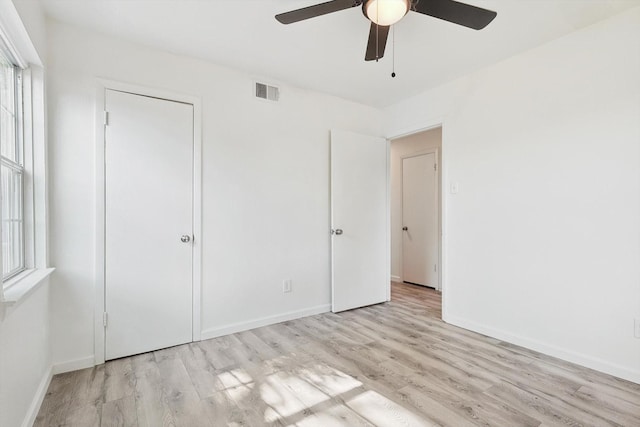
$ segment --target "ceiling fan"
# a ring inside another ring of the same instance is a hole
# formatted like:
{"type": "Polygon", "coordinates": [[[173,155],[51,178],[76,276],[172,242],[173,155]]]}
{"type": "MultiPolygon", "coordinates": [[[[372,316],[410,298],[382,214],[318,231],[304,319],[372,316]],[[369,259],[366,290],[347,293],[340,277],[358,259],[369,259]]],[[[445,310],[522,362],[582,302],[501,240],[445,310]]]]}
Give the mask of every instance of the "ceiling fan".
{"type": "Polygon", "coordinates": [[[371,21],[371,26],[365,58],[366,61],[377,60],[383,57],[388,37],[390,26],[401,20],[409,11],[413,11],[477,30],[483,29],[497,16],[496,12],[451,0],[333,0],[280,14],[274,17],[283,24],[289,24],[331,13],[360,6],[366,18],[371,21]]]}

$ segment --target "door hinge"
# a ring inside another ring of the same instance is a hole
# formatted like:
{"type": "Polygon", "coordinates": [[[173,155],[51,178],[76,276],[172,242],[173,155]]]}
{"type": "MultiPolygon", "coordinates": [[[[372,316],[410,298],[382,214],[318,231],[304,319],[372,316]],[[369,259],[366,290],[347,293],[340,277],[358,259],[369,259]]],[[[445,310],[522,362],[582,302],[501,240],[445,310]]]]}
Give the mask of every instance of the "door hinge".
{"type": "Polygon", "coordinates": [[[437,171],[437,163],[434,163],[434,171],[437,171]]]}
{"type": "Polygon", "coordinates": [[[106,329],[108,321],[108,316],[107,312],[104,312],[103,315],[103,325],[106,329]]]}
{"type": "Polygon", "coordinates": [[[107,126],[109,125],[109,113],[108,111],[104,111],[104,125],[107,126]]]}
{"type": "Polygon", "coordinates": [[[437,264],[434,264],[434,272],[437,272],[437,264]]]}

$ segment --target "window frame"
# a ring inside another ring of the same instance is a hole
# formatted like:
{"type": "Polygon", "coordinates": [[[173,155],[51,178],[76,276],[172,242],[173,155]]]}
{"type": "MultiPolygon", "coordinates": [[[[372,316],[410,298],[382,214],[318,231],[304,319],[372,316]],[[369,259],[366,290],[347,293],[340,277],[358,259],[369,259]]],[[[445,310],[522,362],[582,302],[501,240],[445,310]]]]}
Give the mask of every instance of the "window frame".
{"type": "Polygon", "coordinates": [[[17,203],[19,211],[19,220],[20,225],[19,229],[20,237],[18,241],[19,249],[19,265],[14,269],[9,272],[5,273],[3,264],[1,279],[3,284],[27,270],[27,248],[28,244],[26,236],[26,229],[25,222],[26,218],[25,199],[25,184],[27,173],[25,166],[24,126],[23,77],[23,68],[17,65],[17,61],[13,60],[4,49],[0,49],[0,59],[13,69],[13,116],[14,126],[14,144],[15,160],[4,156],[0,152],[0,168],[8,168],[12,174],[18,174],[20,181],[20,186],[17,203]]]}
{"type": "MultiPolygon", "coordinates": [[[[21,132],[22,178],[22,217],[24,265],[25,269],[9,278],[0,279],[0,322],[8,316],[39,287],[49,282],[47,278],[56,270],[49,265],[48,235],[48,192],[47,165],[47,119],[45,85],[46,81],[44,64],[37,48],[26,31],[12,3],[0,2],[0,47],[4,59],[8,58],[8,62],[22,70],[19,90],[22,100],[18,112],[21,116],[17,132],[21,132]]],[[[0,278],[2,277],[2,263],[0,263],[0,278]]],[[[2,255],[2,247],[0,243],[0,258],[2,255]]]]}
{"type": "MultiPolygon", "coordinates": [[[[28,284],[34,280],[25,278],[39,276],[31,274],[40,270],[52,272],[48,268],[46,162],[46,146],[44,128],[46,121],[44,106],[44,69],[36,64],[27,64],[16,56],[5,38],[0,37],[0,52],[4,61],[12,65],[16,72],[14,80],[16,87],[16,134],[19,165],[0,154],[0,165],[7,165],[14,170],[18,165],[21,169],[22,184],[21,193],[21,228],[22,238],[20,250],[22,265],[5,276],[3,263],[0,263],[0,321],[2,318],[2,303],[11,305],[18,298],[26,294],[25,289],[32,289],[28,284]]],[[[0,244],[0,256],[3,249],[0,244]]],[[[0,199],[0,209],[3,203],[0,199]]],[[[0,226],[0,239],[2,231],[0,226]]]]}

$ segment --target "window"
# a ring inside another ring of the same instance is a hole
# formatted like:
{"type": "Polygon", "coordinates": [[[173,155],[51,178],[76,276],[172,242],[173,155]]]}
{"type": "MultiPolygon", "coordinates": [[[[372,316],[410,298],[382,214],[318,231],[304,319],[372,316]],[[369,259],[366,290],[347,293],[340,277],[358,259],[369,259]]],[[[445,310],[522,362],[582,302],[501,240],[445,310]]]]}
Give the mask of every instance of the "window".
{"type": "Polygon", "coordinates": [[[38,51],[29,38],[12,3],[0,1],[0,101],[0,259],[0,323],[10,307],[30,295],[55,270],[48,265],[47,225],[46,134],[45,85],[45,73],[38,51]]]}
{"type": "Polygon", "coordinates": [[[22,142],[22,99],[21,70],[12,63],[7,56],[0,51],[0,188],[2,252],[2,279],[4,280],[17,274],[25,269],[24,195],[24,174],[22,142]]]}

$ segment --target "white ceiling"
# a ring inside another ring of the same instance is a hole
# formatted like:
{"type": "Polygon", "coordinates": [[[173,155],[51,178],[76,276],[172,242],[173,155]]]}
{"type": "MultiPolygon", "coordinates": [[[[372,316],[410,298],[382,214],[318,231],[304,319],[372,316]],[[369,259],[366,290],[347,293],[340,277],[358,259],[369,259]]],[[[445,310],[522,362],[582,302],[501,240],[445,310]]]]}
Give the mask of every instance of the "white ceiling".
{"type": "Polygon", "coordinates": [[[324,0],[41,0],[49,16],[58,20],[175,53],[199,58],[247,72],[271,82],[281,82],[330,94],[373,106],[383,107],[586,26],[640,4],[640,0],[469,0],[465,2],[496,11],[499,15],[486,29],[476,31],[412,12],[395,26],[395,66],[397,77],[392,80],[392,41],[390,37],[385,58],[378,63],[363,61],[370,23],[356,8],[289,25],[282,25],[273,18],[275,14],[319,3],[324,0]]]}

